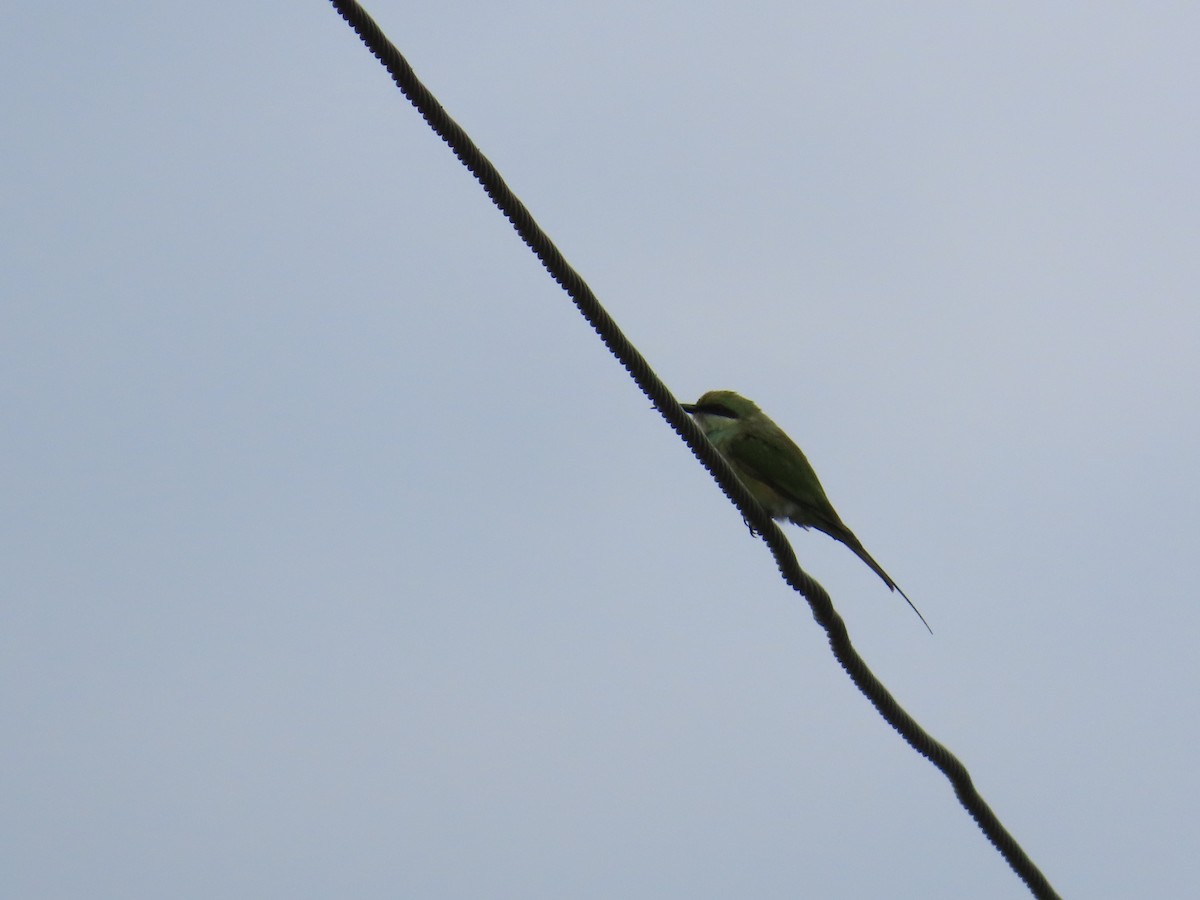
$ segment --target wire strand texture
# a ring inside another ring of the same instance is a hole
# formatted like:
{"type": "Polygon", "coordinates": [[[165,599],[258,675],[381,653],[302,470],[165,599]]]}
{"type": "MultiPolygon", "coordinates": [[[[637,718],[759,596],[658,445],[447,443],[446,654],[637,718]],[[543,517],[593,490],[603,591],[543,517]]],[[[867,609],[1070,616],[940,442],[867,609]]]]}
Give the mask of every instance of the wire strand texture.
{"type": "Polygon", "coordinates": [[[950,780],[958,800],[1035,897],[1058,898],[1057,893],[977,791],[965,766],[902,708],[853,647],[846,626],[823,587],[802,570],[784,533],[746,490],[730,468],[603,307],[580,275],[575,271],[491,163],[418,78],[409,63],[359,4],[350,0],[330,0],[333,6],[381,63],[408,100],[469,171],[590,324],[664,418],[681,437],[740,512],[751,528],[765,540],[785,581],[806,598],[818,623],[825,629],[834,656],[866,698],[910,746],[933,763],[950,780]]]}

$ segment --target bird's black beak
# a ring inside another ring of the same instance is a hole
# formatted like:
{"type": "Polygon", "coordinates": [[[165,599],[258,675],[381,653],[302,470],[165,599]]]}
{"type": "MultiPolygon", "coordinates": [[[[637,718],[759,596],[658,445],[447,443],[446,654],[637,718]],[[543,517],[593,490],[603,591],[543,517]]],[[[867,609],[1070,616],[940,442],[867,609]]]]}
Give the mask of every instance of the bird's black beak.
{"type": "Polygon", "coordinates": [[[694,414],[698,411],[698,407],[693,404],[681,404],[682,409],[689,414],[694,414]]]}

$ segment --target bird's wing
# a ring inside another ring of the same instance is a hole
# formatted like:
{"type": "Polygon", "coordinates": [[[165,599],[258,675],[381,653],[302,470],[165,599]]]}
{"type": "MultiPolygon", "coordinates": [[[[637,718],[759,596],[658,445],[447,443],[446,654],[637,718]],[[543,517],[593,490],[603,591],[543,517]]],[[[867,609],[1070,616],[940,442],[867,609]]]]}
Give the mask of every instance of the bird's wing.
{"type": "Polygon", "coordinates": [[[782,431],[778,432],[769,440],[752,432],[742,431],[730,441],[729,453],[746,469],[748,475],[762,482],[787,499],[824,519],[841,523],[828,500],[814,470],[801,450],[782,431]]]}

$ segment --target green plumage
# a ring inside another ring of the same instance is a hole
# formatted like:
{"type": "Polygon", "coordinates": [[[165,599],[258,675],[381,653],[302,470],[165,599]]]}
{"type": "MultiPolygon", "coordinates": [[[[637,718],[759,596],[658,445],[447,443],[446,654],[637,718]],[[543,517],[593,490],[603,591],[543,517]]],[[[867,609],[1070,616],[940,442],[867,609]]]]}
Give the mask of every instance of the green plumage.
{"type": "Polygon", "coordinates": [[[926,625],[924,618],[912,602],[867,551],[834,510],[815,472],[802,451],[784,432],[751,401],[731,391],[709,391],[694,404],[686,404],[682,407],[694,417],[711,442],[725,458],[748,489],[773,518],[788,520],[803,528],[814,528],[845,544],[894,591],[899,592],[926,625]]]}

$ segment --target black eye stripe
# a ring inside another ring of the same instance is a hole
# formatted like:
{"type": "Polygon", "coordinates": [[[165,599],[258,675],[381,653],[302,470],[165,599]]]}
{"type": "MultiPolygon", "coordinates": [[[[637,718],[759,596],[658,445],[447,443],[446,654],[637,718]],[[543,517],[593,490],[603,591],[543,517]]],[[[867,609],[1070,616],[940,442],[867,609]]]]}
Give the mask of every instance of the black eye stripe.
{"type": "Polygon", "coordinates": [[[707,414],[733,419],[738,418],[737,414],[725,405],[717,403],[710,403],[697,406],[697,411],[707,414]]]}

